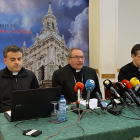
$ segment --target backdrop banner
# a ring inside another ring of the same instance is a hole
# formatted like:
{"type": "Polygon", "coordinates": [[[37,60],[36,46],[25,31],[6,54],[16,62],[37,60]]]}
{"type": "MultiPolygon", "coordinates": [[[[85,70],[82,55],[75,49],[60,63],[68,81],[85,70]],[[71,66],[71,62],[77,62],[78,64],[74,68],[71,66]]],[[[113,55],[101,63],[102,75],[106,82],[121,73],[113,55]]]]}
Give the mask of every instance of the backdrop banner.
{"type": "Polygon", "coordinates": [[[67,54],[71,47],[77,47],[83,50],[85,57],[85,65],[89,67],[89,27],[88,18],[89,4],[89,0],[11,0],[2,0],[0,10],[0,44],[0,69],[6,68],[3,60],[3,49],[7,46],[13,44],[17,45],[23,49],[23,67],[30,70],[34,72],[40,84],[40,86],[47,87],[51,86],[52,75],[55,70],[68,64],[67,58],[67,54]]]}

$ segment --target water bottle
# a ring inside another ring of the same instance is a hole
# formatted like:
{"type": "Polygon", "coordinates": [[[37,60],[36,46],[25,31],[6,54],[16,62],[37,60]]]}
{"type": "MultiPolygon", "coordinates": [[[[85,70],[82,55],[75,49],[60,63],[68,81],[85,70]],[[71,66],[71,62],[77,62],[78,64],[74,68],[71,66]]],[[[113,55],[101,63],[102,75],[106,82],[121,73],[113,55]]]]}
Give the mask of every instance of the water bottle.
{"type": "Polygon", "coordinates": [[[65,121],[66,119],[66,101],[63,94],[62,96],[61,94],[59,102],[59,106],[58,119],[60,121],[65,121]]]}

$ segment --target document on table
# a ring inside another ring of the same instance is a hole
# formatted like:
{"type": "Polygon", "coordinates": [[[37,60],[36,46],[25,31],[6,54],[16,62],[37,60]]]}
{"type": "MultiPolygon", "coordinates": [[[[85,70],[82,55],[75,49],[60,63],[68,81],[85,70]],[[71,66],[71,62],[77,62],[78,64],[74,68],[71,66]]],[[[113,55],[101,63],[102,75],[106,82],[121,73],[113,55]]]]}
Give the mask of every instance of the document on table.
{"type": "Polygon", "coordinates": [[[6,112],[10,117],[11,115],[11,111],[6,111],[6,112]]]}
{"type": "MultiPolygon", "coordinates": [[[[97,106],[98,100],[95,98],[91,99],[90,98],[89,104],[89,108],[94,109],[101,108],[97,106]]],[[[80,105],[81,104],[85,106],[86,106],[86,100],[82,100],[84,101],[80,101],[80,105]]],[[[107,105],[109,103],[104,103],[107,105]]]]}
{"type": "MultiPolygon", "coordinates": [[[[98,107],[97,106],[98,100],[94,98],[92,99],[90,99],[89,104],[89,108],[93,109],[100,108],[98,107]]],[[[80,101],[80,105],[81,104],[85,106],[86,106],[86,100],[82,100],[84,101],[80,101]]]]}

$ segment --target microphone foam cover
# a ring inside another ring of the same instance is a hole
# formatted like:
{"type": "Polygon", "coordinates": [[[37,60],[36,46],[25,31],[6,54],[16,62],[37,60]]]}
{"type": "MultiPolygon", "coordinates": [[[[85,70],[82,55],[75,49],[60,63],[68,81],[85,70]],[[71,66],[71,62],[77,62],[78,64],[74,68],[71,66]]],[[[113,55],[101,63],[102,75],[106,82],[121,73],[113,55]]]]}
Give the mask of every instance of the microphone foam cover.
{"type": "Polygon", "coordinates": [[[85,84],[86,92],[89,88],[91,91],[92,92],[95,86],[95,84],[94,80],[90,79],[88,79],[85,84]]]}
{"type": "Polygon", "coordinates": [[[123,92],[128,91],[126,86],[121,82],[117,82],[116,85],[116,87],[122,91],[123,92]]]}
{"type": "Polygon", "coordinates": [[[132,85],[131,84],[128,80],[124,79],[123,78],[122,83],[127,87],[128,91],[130,89],[132,89],[132,85]]]}
{"type": "Polygon", "coordinates": [[[122,96],[126,91],[128,91],[126,86],[122,83],[121,82],[117,82],[116,85],[116,86],[118,90],[117,89],[118,93],[122,96]]]}
{"type": "Polygon", "coordinates": [[[110,90],[110,87],[114,87],[113,86],[112,82],[108,79],[107,79],[103,81],[103,85],[105,86],[107,90],[110,90]]]}
{"type": "Polygon", "coordinates": [[[84,87],[84,84],[80,82],[77,82],[74,88],[74,91],[77,92],[78,92],[78,90],[79,88],[81,93],[82,92],[84,87]]]}
{"type": "Polygon", "coordinates": [[[131,84],[134,88],[139,84],[140,84],[140,82],[136,77],[132,77],[134,78],[131,78],[130,82],[131,84]]]}

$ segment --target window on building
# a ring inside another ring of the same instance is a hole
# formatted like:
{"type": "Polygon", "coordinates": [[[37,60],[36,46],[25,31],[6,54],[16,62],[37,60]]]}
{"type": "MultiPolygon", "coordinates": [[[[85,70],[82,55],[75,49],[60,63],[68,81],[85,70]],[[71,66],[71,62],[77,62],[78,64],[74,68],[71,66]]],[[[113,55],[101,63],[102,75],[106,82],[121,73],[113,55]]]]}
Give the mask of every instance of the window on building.
{"type": "Polygon", "coordinates": [[[54,30],[54,23],[52,23],[52,27],[54,30]]]}
{"type": "Polygon", "coordinates": [[[39,81],[40,81],[44,80],[44,76],[45,78],[44,73],[44,66],[41,66],[39,70],[38,71],[38,77],[39,81]]]}
{"type": "Polygon", "coordinates": [[[49,22],[47,22],[47,26],[49,26],[49,22]]]}

